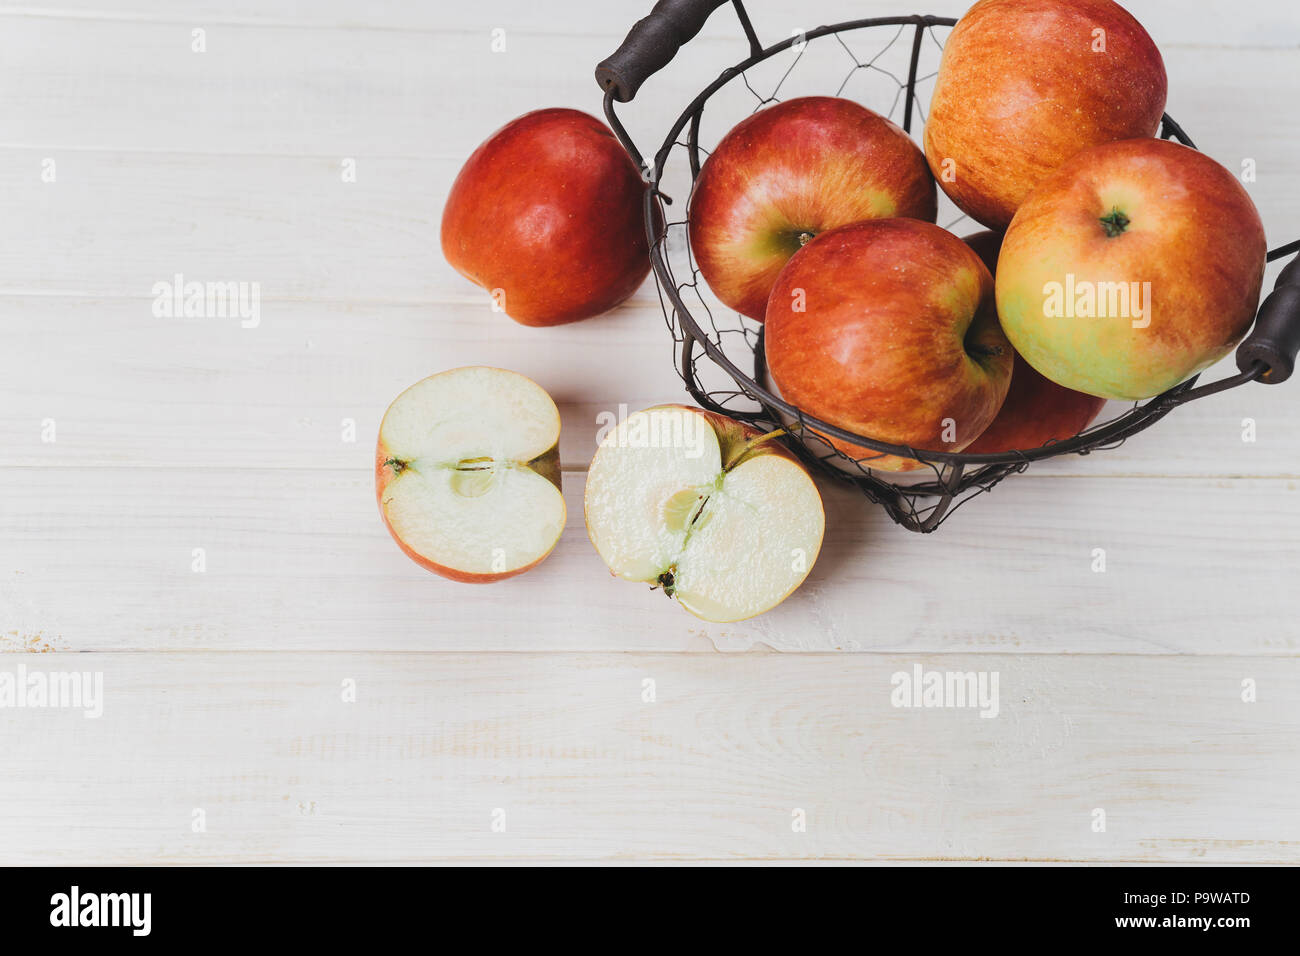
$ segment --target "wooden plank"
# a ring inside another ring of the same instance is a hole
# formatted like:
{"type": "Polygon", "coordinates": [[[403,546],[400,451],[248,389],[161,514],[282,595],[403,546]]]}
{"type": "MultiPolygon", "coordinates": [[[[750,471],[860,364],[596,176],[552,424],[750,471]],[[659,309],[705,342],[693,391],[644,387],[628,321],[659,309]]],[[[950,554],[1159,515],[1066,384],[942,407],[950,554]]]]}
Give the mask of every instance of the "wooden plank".
{"type": "MultiPolygon", "coordinates": [[[[14,118],[0,143],[58,149],[165,150],[187,152],[463,159],[489,132],[508,119],[539,106],[570,106],[599,113],[600,93],[591,74],[634,17],[611,6],[600,15],[613,25],[603,34],[515,34],[505,54],[493,54],[486,22],[479,37],[457,32],[335,30],[298,27],[214,26],[207,32],[207,53],[193,53],[190,24],[111,19],[6,16],[0,51],[10,81],[0,92],[0,105],[14,118]]],[[[1169,110],[1214,153],[1216,141],[1252,156],[1280,138],[1294,146],[1294,133],[1266,118],[1285,111],[1291,80],[1295,26],[1269,31],[1279,48],[1229,49],[1168,45],[1163,49],[1171,81],[1169,110]]],[[[708,82],[747,53],[735,27],[699,38],[621,112],[633,137],[647,149],[661,142],[669,123],[708,82]]],[[[783,87],[784,94],[833,93],[854,63],[834,40],[824,40],[826,52],[804,58],[783,87]]],[[[887,108],[898,86],[882,73],[859,74],[845,94],[887,108]]],[[[848,41],[860,62],[870,60],[895,35],[894,27],[861,31],[848,41]]],[[[755,71],[756,89],[768,94],[794,60],[789,52],[755,71]]],[[[756,105],[757,99],[737,87],[736,111],[721,113],[714,139],[756,105]]],[[[907,44],[899,42],[879,65],[895,73],[906,68],[907,44]]],[[[1209,43],[1228,18],[1199,18],[1203,38],[1209,43]]],[[[938,45],[925,45],[922,77],[937,67],[938,45]]],[[[1266,156],[1294,169],[1294,152],[1270,147],[1266,156]]],[[[781,37],[806,24],[802,15],[788,27],[771,31],[781,37]]]]}
{"type": "Polygon", "coordinates": [[[823,484],[828,531],[820,559],[802,589],[772,612],[741,624],[708,626],[647,587],[610,578],[587,539],[582,518],[582,473],[565,475],[570,522],[554,554],[534,572],[490,587],[455,584],[421,571],[397,550],[377,516],[369,470],[162,468],[0,469],[0,634],[8,648],[51,647],[57,650],[356,650],[359,641],[372,650],[692,651],[763,646],[790,651],[969,651],[1270,654],[1296,651],[1300,596],[1291,581],[1299,550],[1291,531],[1300,488],[1296,480],[1116,479],[1096,481],[1021,476],[963,507],[933,537],[906,533],[853,491],[823,484]],[[204,549],[205,572],[191,571],[195,548],[204,549]]]}
{"type": "Polygon", "coordinates": [[[1028,656],[687,657],[680,655],[312,655],[259,654],[0,657],[0,668],[102,672],[103,716],[87,720],[77,710],[10,709],[0,727],[6,770],[0,780],[0,861],[8,864],[250,862],[465,859],[659,859],[1076,860],[1165,862],[1300,863],[1300,822],[1293,810],[1300,774],[1299,661],[1282,659],[1028,656]],[[998,675],[998,716],[985,720],[972,708],[902,708],[891,705],[893,674],[929,671],[998,675]],[[1256,681],[1258,703],[1242,702],[1242,681],[1256,681]],[[345,680],[355,682],[356,703],[341,702],[345,680]],[[806,832],[791,826],[802,810],[806,832]]]}

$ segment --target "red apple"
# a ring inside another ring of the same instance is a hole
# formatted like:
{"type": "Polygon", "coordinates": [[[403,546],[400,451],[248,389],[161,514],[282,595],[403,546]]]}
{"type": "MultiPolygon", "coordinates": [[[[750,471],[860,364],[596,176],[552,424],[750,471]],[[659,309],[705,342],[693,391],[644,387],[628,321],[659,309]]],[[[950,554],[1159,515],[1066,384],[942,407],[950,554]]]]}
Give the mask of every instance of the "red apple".
{"type": "MultiPolygon", "coordinates": [[[[938,226],[913,219],[894,218],[857,223],[819,235],[795,255],[779,276],[766,312],[765,348],[769,373],[785,399],[815,417],[863,436],[924,450],[959,452],[990,425],[1007,395],[1014,353],[998,325],[993,299],[993,277],[972,248],[938,226]]],[[[886,455],[836,440],[834,447],[871,468],[904,472],[921,466],[915,459],[886,455]]]]}
{"type": "Polygon", "coordinates": [[[832,97],[811,97],[788,100],[752,115],[731,130],[705,162],[695,183],[690,209],[690,247],[709,287],[727,306],[762,322],[768,297],[778,274],[789,258],[816,234],[857,221],[895,216],[935,221],[937,192],[921,151],[901,128],[879,115],[851,101],[832,97]]]}
{"type": "Polygon", "coordinates": [[[1164,65],[1157,47],[1137,20],[1112,0],[980,0],[963,16],[945,42],[924,134],[926,158],[941,187],[961,210],[988,227],[1005,230],[1020,204],[1035,186],[1076,152],[1096,144],[1156,134],[1163,112],[1168,88],[1164,65]]]}
{"type": "MultiPolygon", "coordinates": [[[[990,454],[1041,447],[1051,441],[1058,441],[1073,437],[1093,422],[1105,404],[1105,400],[1060,386],[1043,377],[1017,354],[1014,364],[1010,387],[1007,397],[992,424],[964,451],[971,454],[990,454]]],[[[996,232],[984,231],[963,239],[977,254],[995,276],[1002,236],[996,232]]]]}
{"type": "Polygon", "coordinates": [[[1194,149],[1158,139],[1137,139],[1095,147],[1073,157],[1023,203],[1006,234],[997,271],[996,300],[1002,327],[1020,355],[1044,376],[1065,387],[1111,399],[1138,400],[1157,395],[1226,356],[1253,322],[1265,268],[1266,242],[1261,220],[1248,194],[1230,171],[1194,149]]]}
{"type": "Polygon", "coordinates": [[[644,181],[629,155],[604,123],[585,113],[569,109],[544,109],[521,116],[496,132],[471,155],[452,186],[443,215],[441,233],[443,254],[455,269],[496,297],[507,314],[526,326],[550,326],[589,318],[611,309],[636,291],[651,268],[643,217],[644,181]]]}
{"type": "Polygon", "coordinates": [[[1076,436],[1094,421],[1106,403],[1105,399],[1064,388],[1043,377],[1018,355],[1015,359],[1010,386],[1005,402],[991,425],[964,451],[971,454],[993,454],[1016,450],[1028,450],[1076,436]]]}
{"type": "Polygon", "coordinates": [[[991,275],[996,276],[997,264],[1003,237],[1002,233],[991,230],[984,230],[961,239],[980,257],[991,275]]]}

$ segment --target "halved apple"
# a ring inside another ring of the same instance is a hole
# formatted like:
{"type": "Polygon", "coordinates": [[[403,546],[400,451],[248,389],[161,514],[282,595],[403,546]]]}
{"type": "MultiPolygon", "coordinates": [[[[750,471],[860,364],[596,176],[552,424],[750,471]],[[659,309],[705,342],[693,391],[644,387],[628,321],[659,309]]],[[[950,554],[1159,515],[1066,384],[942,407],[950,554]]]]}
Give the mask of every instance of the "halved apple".
{"type": "Polygon", "coordinates": [[[787,598],[803,581],[817,557],[824,533],[824,512],[818,490],[804,467],[768,434],[731,419],[696,408],[668,404],[632,414],[604,438],[590,466],[585,492],[585,510],[588,533],[601,558],[616,576],[661,588],[695,616],[711,622],[735,622],[763,613],[787,598]]]}
{"type": "Polygon", "coordinates": [[[560,418],[553,400],[539,385],[519,373],[488,367],[464,367],[432,375],[409,388],[391,404],[381,423],[376,458],[377,497],[384,522],[402,550],[422,567],[454,580],[477,583],[496,581],[527,571],[547,556],[557,543],[565,523],[558,449],[560,418]]]}

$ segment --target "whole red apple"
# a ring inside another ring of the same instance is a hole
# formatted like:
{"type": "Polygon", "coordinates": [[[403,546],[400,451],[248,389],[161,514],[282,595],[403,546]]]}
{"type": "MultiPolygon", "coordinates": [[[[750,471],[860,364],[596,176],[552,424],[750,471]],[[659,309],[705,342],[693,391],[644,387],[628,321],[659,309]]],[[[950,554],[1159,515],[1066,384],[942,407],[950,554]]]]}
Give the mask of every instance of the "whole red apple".
{"type": "Polygon", "coordinates": [[[1168,94],[1165,68],[1157,47],[1137,20],[1112,0],[980,0],[961,18],[945,42],[924,134],[926,158],[941,187],[959,208],[987,227],[1005,230],[1021,202],[1039,182],[1079,150],[1106,142],[1156,134],[1168,94]]]}
{"type": "MultiPolygon", "coordinates": [[[[767,307],[765,333],[766,359],[771,377],[785,399],[815,417],[857,434],[922,450],[959,452],[976,439],[994,419],[1008,392],[1014,353],[998,325],[993,299],[993,277],[975,252],[961,240],[936,225],[912,219],[894,218],[860,222],[821,234],[797,253],[779,276],[767,307]]],[[[920,462],[833,440],[835,447],[869,468],[904,472],[921,466],[920,462]]]]}
{"type": "MultiPolygon", "coordinates": [[[[1043,377],[1017,354],[1014,363],[1010,387],[1007,397],[992,424],[964,451],[971,454],[993,454],[1041,447],[1051,441],[1058,441],[1073,437],[1093,422],[1106,403],[1104,399],[1062,387],[1043,377]]],[[[963,238],[995,276],[1002,236],[991,230],[963,238]]]]}
{"type": "Polygon", "coordinates": [[[647,276],[650,266],[643,216],[644,181],[627,152],[603,123],[582,111],[555,108],[528,113],[498,130],[471,155],[451,188],[442,219],[441,239],[444,255],[455,269],[496,297],[507,314],[526,326],[552,326],[602,314],[633,294],[647,276]]]}
{"type": "Polygon", "coordinates": [[[810,97],[789,100],[755,113],[732,129],[705,162],[696,180],[690,206],[690,247],[709,288],[729,307],[762,322],[769,293],[788,259],[816,234],[857,221],[897,216],[935,221],[937,192],[921,151],[899,126],[852,101],[831,97],[810,97]]]}
{"type": "Polygon", "coordinates": [[[1073,157],[1024,202],[1006,234],[997,271],[996,299],[1003,330],[1022,357],[1043,375],[1065,387],[1106,398],[1135,401],[1157,395],[1224,357],[1241,338],[1253,321],[1265,267],[1266,241],[1260,218],[1249,196],[1233,174],[1206,155],[1179,144],[1155,139],[1137,139],[1095,147],[1073,157]]]}

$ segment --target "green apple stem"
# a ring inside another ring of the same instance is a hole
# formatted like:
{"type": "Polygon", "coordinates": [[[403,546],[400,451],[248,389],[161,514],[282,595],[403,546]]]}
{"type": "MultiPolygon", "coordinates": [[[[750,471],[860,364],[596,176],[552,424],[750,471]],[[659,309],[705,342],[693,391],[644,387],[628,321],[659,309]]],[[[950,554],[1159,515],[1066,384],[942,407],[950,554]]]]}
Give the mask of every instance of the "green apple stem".
{"type": "Polygon", "coordinates": [[[1113,238],[1122,234],[1130,224],[1130,220],[1115,206],[1107,216],[1100,217],[1099,221],[1103,227],[1108,238],[1113,238]]]}
{"type": "Polygon", "coordinates": [[[739,447],[723,465],[723,472],[726,473],[743,462],[748,457],[760,446],[768,441],[787,434],[786,428],[779,428],[754,438],[739,447]]]}
{"type": "Polygon", "coordinates": [[[395,474],[401,474],[404,469],[406,468],[408,463],[393,457],[390,457],[384,461],[384,466],[392,468],[395,474]]]}

